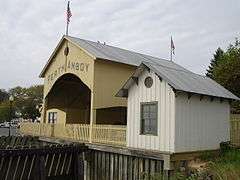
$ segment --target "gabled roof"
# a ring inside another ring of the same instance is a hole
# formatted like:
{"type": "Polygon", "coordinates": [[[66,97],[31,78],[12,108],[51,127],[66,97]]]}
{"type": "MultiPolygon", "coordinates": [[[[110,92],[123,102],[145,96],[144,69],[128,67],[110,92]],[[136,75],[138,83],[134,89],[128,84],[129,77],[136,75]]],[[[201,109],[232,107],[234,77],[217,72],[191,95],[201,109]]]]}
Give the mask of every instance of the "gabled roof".
{"type": "Polygon", "coordinates": [[[132,76],[127,81],[124,85],[119,91],[116,96],[123,97],[127,97],[127,93],[124,91],[128,90],[134,81],[135,78],[140,76],[141,72],[145,69],[148,68],[151,70],[158,76],[167,82],[170,86],[176,90],[181,91],[210,96],[223,98],[236,100],[240,100],[239,98],[226,89],[216,82],[209,78],[208,77],[199,75],[185,69],[178,65],[177,64],[178,68],[168,67],[160,64],[156,62],[152,63],[147,62],[143,62],[136,70],[132,76]]]}
{"type": "MultiPolygon", "coordinates": [[[[194,73],[190,71],[171,61],[170,61],[155,57],[115,47],[96,42],[91,41],[69,36],[63,36],[42,71],[39,77],[43,77],[53,58],[56,54],[59,48],[65,40],[67,40],[74,44],[89,55],[95,59],[99,59],[112,61],[126,64],[135,66],[139,66],[135,72],[133,76],[138,76],[142,70],[146,67],[150,68],[152,70],[159,76],[165,80],[176,90],[194,93],[230,99],[234,99],[239,100],[239,98],[234,95],[230,92],[214,81],[209,78],[194,73]]],[[[123,96],[122,91],[124,89],[128,89],[132,82],[132,76],[126,83],[122,89],[118,92],[117,96],[123,96]]]]}
{"type": "Polygon", "coordinates": [[[116,62],[135,66],[139,66],[143,61],[148,62],[157,62],[162,65],[165,66],[173,68],[179,68],[179,66],[172,62],[160,58],[154,57],[147,55],[131,51],[116,47],[102,44],[102,43],[86,40],[74,37],[68,36],[63,36],[52,54],[49,59],[47,63],[43,69],[40,75],[40,77],[44,77],[44,75],[53,58],[64,40],[67,40],[71,42],[87,53],[92,57],[95,59],[99,59],[108,60],[116,62]]]}

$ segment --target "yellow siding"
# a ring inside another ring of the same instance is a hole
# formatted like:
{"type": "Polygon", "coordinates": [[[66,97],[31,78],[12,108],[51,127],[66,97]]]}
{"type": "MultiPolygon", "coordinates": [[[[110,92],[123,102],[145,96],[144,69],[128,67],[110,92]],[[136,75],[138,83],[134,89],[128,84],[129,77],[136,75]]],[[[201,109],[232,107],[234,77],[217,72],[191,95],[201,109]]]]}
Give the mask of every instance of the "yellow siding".
{"type": "Polygon", "coordinates": [[[109,61],[97,60],[95,61],[94,74],[94,107],[95,109],[100,108],[112,107],[117,106],[127,106],[127,100],[123,98],[115,97],[115,95],[122,86],[132,74],[136,67],[123,64],[122,64],[109,61]]]}
{"type": "Polygon", "coordinates": [[[71,73],[77,76],[92,90],[93,88],[93,77],[94,61],[92,57],[91,57],[78,47],[70,42],[65,41],[62,45],[57,52],[56,56],[54,57],[45,74],[44,79],[44,97],[46,97],[48,93],[51,89],[56,80],[64,74],[69,73],[71,73]],[[68,42],[69,52],[67,59],[64,54],[64,50],[67,44],[68,42]]]}
{"type": "MultiPolygon", "coordinates": [[[[91,118],[95,124],[96,120],[96,109],[103,108],[114,107],[127,106],[127,101],[123,98],[115,97],[115,95],[122,86],[131,75],[134,71],[136,67],[128,65],[105,60],[96,60],[86,52],[78,46],[66,40],[64,40],[62,44],[57,48],[56,54],[53,58],[51,62],[48,66],[44,75],[44,102],[50,101],[44,105],[42,116],[42,122],[46,122],[48,109],[54,108],[59,110],[60,115],[58,116],[65,119],[58,120],[65,123],[67,118],[67,122],[72,123],[86,123],[78,121],[78,120],[83,113],[78,112],[78,109],[69,109],[67,110],[62,108],[61,105],[62,98],[59,98],[53,106],[46,107],[46,104],[51,105],[50,99],[46,98],[52,88],[54,84],[59,78],[65,74],[70,73],[75,75],[80,78],[83,83],[91,90],[91,118]],[[67,45],[69,48],[69,53],[67,57],[64,54],[64,50],[67,45]],[[64,110],[65,116],[62,115],[62,110],[64,110]]],[[[54,98],[58,99],[57,94],[54,98]]],[[[61,91],[61,88],[58,90],[61,91]]]]}

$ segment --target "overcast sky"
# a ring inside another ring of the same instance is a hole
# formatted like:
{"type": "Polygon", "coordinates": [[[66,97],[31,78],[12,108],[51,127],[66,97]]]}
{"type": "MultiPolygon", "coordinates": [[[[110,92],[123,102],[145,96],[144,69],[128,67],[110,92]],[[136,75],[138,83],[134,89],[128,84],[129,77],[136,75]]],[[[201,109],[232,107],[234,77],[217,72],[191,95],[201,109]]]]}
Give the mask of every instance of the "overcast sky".
{"type": "MultiPolygon", "coordinates": [[[[70,24],[69,35],[95,41],[107,42],[107,44],[163,58],[169,58],[170,44],[170,38],[172,34],[176,49],[174,59],[175,62],[198,74],[204,74],[206,69],[215,50],[219,47],[226,48],[229,43],[233,42],[235,37],[240,37],[240,0],[147,0],[143,1],[137,0],[71,0],[71,6],[72,16],[70,24]]],[[[27,86],[44,82],[38,76],[53,50],[65,31],[66,17],[65,18],[67,0],[1,0],[0,5],[0,88],[10,88],[18,85],[23,86],[27,86]]]]}

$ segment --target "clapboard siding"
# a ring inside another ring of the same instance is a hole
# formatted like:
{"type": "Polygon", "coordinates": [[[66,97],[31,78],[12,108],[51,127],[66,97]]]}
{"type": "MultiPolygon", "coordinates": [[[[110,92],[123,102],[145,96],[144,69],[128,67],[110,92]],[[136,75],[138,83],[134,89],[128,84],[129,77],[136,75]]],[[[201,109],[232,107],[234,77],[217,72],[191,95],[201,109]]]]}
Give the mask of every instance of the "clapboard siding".
{"type": "Polygon", "coordinates": [[[168,151],[173,152],[174,150],[174,129],[175,125],[174,121],[175,115],[175,95],[171,87],[164,80],[160,81],[158,77],[156,76],[154,72],[145,70],[139,78],[139,83],[132,85],[129,91],[128,101],[127,124],[127,146],[130,147],[144,149],[164,151],[168,151]],[[158,103],[158,135],[156,136],[144,135],[140,135],[140,102],[151,102],[156,100],[158,103]],[[151,76],[153,79],[153,84],[151,88],[145,88],[144,81],[147,76],[151,76]]]}
{"type": "Polygon", "coordinates": [[[201,100],[199,95],[193,95],[189,100],[186,93],[182,93],[177,95],[176,100],[176,112],[175,145],[175,152],[183,152],[205,150],[211,150],[219,148],[219,143],[223,141],[229,141],[230,139],[229,127],[230,109],[229,103],[226,99],[221,103],[219,98],[215,98],[211,100],[211,98],[206,96],[201,100]]]}

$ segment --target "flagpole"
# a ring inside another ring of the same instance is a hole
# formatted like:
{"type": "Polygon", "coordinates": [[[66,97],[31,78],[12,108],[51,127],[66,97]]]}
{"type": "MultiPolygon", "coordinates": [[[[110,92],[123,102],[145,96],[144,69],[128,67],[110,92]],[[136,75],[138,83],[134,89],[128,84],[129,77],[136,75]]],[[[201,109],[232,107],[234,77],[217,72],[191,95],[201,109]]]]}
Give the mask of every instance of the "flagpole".
{"type": "Polygon", "coordinates": [[[170,61],[172,61],[172,47],[170,47],[170,61]]]}
{"type": "Polygon", "coordinates": [[[173,59],[173,53],[175,55],[174,51],[175,49],[175,48],[172,37],[171,35],[170,49],[170,61],[174,60],[173,59]]]}
{"type": "Polygon", "coordinates": [[[67,19],[66,30],[66,36],[68,36],[69,26],[70,19],[71,15],[70,6],[70,1],[68,1],[67,8],[66,17],[67,15],[66,21],[67,19]]]}
{"type": "Polygon", "coordinates": [[[68,27],[69,23],[67,21],[66,30],[66,36],[68,36],[68,27]]]}

